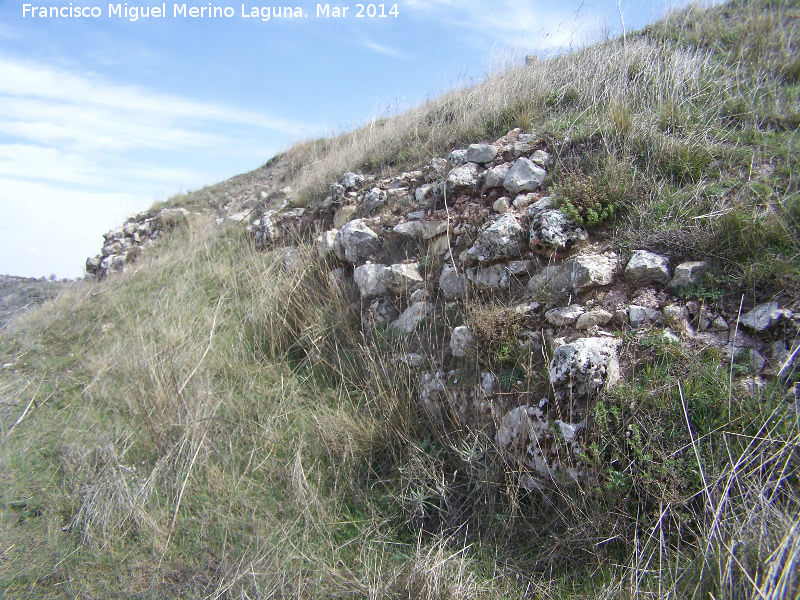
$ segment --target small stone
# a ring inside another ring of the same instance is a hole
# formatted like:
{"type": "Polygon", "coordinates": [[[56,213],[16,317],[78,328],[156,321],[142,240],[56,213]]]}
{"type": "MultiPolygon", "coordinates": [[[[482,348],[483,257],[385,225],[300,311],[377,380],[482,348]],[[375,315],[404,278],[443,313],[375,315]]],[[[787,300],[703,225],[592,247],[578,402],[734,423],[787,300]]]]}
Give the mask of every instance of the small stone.
{"type": "Polygon", "coordinates": [[[693,261],[679,264],[675,269],[674,275],[669,285],[670,288],[675,289],[688,286],[699,282],[708,269],[708,263],[704,261],[693,261]]]}
{"type": "Polygon", "coordinates": [[[669,261],[668,257],[644,250],[636,250],[630,260],[625,270],[626,278],[637,283],[646,283],[665,284],[670,281],[670,276],[669,261]]]}
{"type": "Polygon", "coordinates": [[[488,144],[471,144],[468,148],[465,156],[466,162],[471,162],[481,164],[489,163],[494,160],[497,155],[498,151],[495,146],[488,144]]]}
{"type": "Polygon", "coordinates": [[[450,263],[446,263],[443,268],[439,281],[439,287],[447,300],[455,300],[465,296],[469,286],[468,279],[465,274],[459,274],[454,267],[450,263]]]}
{"type": "Polygon", "coordinates": [[[597,326],[606,324],[612,320],[613,316],[611,313],[603,309],[597,309],[585,313],[578,318],[575,325],[578,330],[585,330],[597,326]]]}
{"type": "Polygon", "coordinates": [[[475,343],[475,336],[469,328],[465,326],[460,326],[453,329],[451,336],[450,343],[451,350],[454,357],[461,358],[466,357],[474,347],[475,343]]]}
{"type": "Polygon", "coordinates": [[[780,309],[777,302],[771,302],[766,304],[762,304],[749,311],[739,319],[739,323],[748,328],[759,332],[763,332],[779,323],[783,319],[791,319],[792,315],[791,311],[780,309]]]}
{"type": "Polygon", "coordinates": [[[512,163],[504,163],[487,170],[485,178],[485,189],[493,189],[503,187],[505,179],[512,166],[512,163]]]}
{"type": "Polygon", "coordinates": [[[550,323],[557,326],[566,326],[575,324],[579,317],[580,317],[585,313],[583,306],[575,304],[570,306],[561,308],[555,308],[550,310],[545,313],[545,319],[550,323]]]}
{"type": "Polygon", "coordinates": [[[500,213],[504,213],[510,208],[509,197],[501,197],[493,203],[492,207],[495,212],[500,213]]]}
{"type": "Polygon", "coordinates": [[[516,161],[506,175],[504,182],[504,186],[511,194],[517,194],[524,191],[533,192],[540,188],[546,176],[546,171],[535,164],[527,158],[522,157],[516,161]]]}
{"type": "Polygon", "coordinates": [[[423,289],[418,289],[412,293],[409,297],[409,303],[412,304],[419,302],[427,301],[428,296],[427,292],[423,289]]]}
{"type": "Polygon", "coordinates": [[[721,315],[712,320],[710,327],[711,330],[717,332],[725,332],[730,329],[729,325],[726,320],[721,315]]]}

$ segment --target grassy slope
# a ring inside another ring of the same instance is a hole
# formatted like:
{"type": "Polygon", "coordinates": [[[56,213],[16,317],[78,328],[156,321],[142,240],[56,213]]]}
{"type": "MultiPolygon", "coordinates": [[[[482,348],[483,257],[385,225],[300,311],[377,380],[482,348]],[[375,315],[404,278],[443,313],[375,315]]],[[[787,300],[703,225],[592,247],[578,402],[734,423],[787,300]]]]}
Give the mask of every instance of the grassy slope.
{"type": "MultiPolygon", "coordinates": [[[[718,358],[644,339],[626,339],[636,363],[624,385],[596,405],[587,454],[598,475],[595,486],[554,487],[545,494],[528,494],[519,487],[520,468],[496,454],[485,432],[425,422],[413,403],[414,374],[392,365],[387,357],[403,343],[389,338],[367,343],[360,337],[350,295],[331,292],[325,279],[328,267],[308,252],[301,275],[287,275],[268,254],[255,252],[241,233],[198,216],[122,277],[74,286],[52,305],[23,317],[11,335],[0,338],[0,362],[14,364],[0,373],[2,432],[0,500],[0,589],[9,597],[317,597],[488,598],[513,596],[782,598],[796,594],[799,553],[796,464],[799,425],[775,389],[754,400],[736,392],[718,358]]],[[[737,305],[778,295],[789,306],[798,300],[798,117],[797,1],[761,1],[681,13],[640,33],[495,77],[473,88],[455,91],[411,111],[343,136],[300,144],[256,172],[175,201],[216,208],[230,201],[292,185],[299,200],[314,205],[343,170],[360,168],[387,174],[414,167],[469,142],[493,138],[518,125],[547,137],[559,166],[547,183],[565,194],[590,178],[602,202],[618,202],[616,217],[595,232],[622,250],[636,246],[715,261],[718,276],[704,291],[715,301],[737,305]]],[[[502,309],[477,311],[498,329],[511,317],[502,309]]]]}

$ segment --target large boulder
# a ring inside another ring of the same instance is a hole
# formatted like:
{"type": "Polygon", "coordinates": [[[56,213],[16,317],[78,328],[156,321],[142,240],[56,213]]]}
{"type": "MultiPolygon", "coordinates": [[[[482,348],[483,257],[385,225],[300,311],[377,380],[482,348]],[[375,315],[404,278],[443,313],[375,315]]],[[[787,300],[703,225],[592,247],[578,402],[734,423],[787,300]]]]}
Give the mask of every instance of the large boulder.
{"type": "Polygon", "coordinates": [[[467,252],[467,256],[482,263],[519,256],[524,248],[525,244],[525,231],[514,214],[505,213],[493,222],[486,225],[471,248],[467,252]]]}
{"type": "Polygon", "coordinates": [[[549,370],[550,381],[558,399],[570,398],[581,399],[595,396],[604,388],[610,388],[620,380],[618,350],[621,340],[614,338],[581,338],[556,348],[549,370]]]}
{"type": "Polygon", "coordinates": [[[629,261],[625,270],[625,274],[626,278],[633,282],[641,284],[645,283],[666,284],[670,281],[670,269],[669,258],[665,256],[645,250],[636,250],[629,261]]]}
{"type": "Polygon", "coordinates": [[[510,193],[515,194],[526,191],[531,192],[536,191],[544,181],[547,172],[528,159],[523,157],[516,161],[506,175],[504,182],[504,186],[510,193]]]}
{"type": "Polygon", "coordinates": [[[336,256],[341,260],[354,264],[372,256],[380,248],[381,242],[380,238],[372,229],[368,227],[365,220],[357,219],[347,223],[336,235],[334,246],[336,256]]]}

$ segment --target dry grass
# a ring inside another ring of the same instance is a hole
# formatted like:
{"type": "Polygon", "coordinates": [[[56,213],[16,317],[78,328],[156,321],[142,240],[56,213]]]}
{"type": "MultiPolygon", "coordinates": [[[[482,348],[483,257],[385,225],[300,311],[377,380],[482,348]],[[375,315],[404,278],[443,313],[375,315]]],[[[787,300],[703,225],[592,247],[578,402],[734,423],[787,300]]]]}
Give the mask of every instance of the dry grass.
{"type": "MultiPolygon", "coordinates": [[[[798,420],[776,388],[755,399],[735,394],[716,360],[650,340],[626,339],[638,356],[630,381],[592,407],[594,427],[584,440],[593,478],[579,483],[553,479],[534,492],[524,490],[521,457],[494,447],[497,414],[469,426],[446,404],[436,416],[417,406],[418,372],[394,360],[397,355],[433,348],[423,369],[447,363],[463,381],[478,383],[481,369],[509,370],[526,385],[502,390],[508,402],[540,398],[542,361],[516,343],[518,312],[472,297],[467,309],[441,310],[413,337],[361,332],[357,290],[329,286],[328,265],[301,241],[301,270],[289,273],[275,254],[258,252],[238,230],[195,217],[181,224],[122,277],[73,286],[42,310],[29,312],[0,343],[1,362],[13,365],[0,373],[0,491],[0,588],[7,597],[388,598],[788,598],[798,595],[798,420]],[[464,321],[475,325],[484,342],[471,361],[453,361],[444,334],[464,321]]],[[[730,14],[682,12],[648,32],[498,74],[472,88],[456,90],[411,111],[334,138],[299,144],[265,168],[275,188],[290,182],[304,200],[319,200],[342,171],[357,169],[386,173],[413,167],[468,142],[495,138],[514,126],[538,130],[560,160],[551,185],[586,174],[605,184],[594,192],[608,196],[620,188],[644,190],[604,232],[621,248],[650,239],[713,246],[756,274],[751,281],[796,281],[785,271],[797,262],[775,254],[766,262],[764,252],[798,252],[791,203],[796,196],[795,134],[788,130],[793,95],[788,12],[798,7],[788,1],[759,12],[750,3],[730,14]],[[770,54],[770,61],[754,62],[744,36],[724,37],[741,25],[770,54]],[[771,164],[775,175],[756,181],[753,172],[771,164]]]]}

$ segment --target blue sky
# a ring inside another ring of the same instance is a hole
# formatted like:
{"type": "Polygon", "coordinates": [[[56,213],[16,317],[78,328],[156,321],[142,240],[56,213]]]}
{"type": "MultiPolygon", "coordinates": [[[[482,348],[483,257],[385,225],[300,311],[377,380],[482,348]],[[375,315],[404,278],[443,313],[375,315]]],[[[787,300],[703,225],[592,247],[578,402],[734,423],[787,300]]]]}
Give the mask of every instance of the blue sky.
{"type": "MultiPolygon", "coordinates": [[[[242,2],[210,4],[234,9],[233,18],[174,18],[173,2],[166,2],[166,17],[132,20],[109,16],[109,3],[94,0],[0,1],[0,273],[29,276],[81,277],[85,258],[100,251],[101,234],[152,202],[256,168],[297,140],[352,128],[373,116],[413,105],[450,87],[481,79],[506,57],[535,52],[546,54],[598,39],[604,31],[620,31],[618,0],[404,0],[384,4],[387,14],[396,3],[398,16],[356,18],[357,2],[323,5],[351,7],[345,18],[316,18],[317,2],[280,2],[274,6],[300,7],[306,18],[242,18],[242,2]],[[101,18],[46,18],[23,16],[23,6],[98,7],[101,18]]],[[[620,0],[627,29],[639,28],[682,1],[620,0]]],[[[129,1],[127,6],[161,6],[163,2],[129,1]]],[[[274,5],[244,2],[245,12],[274,5]]],[[[187,6],[208,6],[210,2],[186,2],[187,6]]]]}

